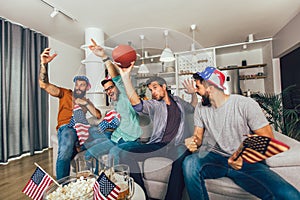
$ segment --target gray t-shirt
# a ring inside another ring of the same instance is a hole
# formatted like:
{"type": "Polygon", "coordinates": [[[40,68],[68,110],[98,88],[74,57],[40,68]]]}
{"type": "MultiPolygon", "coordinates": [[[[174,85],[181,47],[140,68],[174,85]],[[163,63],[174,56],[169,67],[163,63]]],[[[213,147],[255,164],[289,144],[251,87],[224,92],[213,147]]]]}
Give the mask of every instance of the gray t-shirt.
{"type": "Polygon", "coordinates": [[[228,99],[221,107],[217,108],[204,106],[199,102],[196,108],[194,115],[194,122],[197,127],[205,128],[202,145],[201,149],[218,153],[225,156],[229,156],[233,154],[238,148],[242,141],[246,138],[245,134],[251,134],[251,131],[259,129],[269,124],[260,107],[257,102],[250,98],[239,95],[231,95],[228,99]]]}

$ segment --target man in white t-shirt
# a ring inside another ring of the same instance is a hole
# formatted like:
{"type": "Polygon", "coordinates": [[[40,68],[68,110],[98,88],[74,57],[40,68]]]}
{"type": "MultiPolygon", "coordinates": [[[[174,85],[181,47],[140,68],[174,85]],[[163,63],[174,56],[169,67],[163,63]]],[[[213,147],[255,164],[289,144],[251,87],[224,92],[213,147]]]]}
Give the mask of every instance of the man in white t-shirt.
{"type": "Polygon", "coordinates": [[[234,182],[245,190],[261,199],[300,199],[299,191],[274,172],[270,170],[264,162],[259,162],[252,164],[243,161],[241,157],[237,158],[239,146],[246,137],[245,134],[254,134],[274,138],[272,130],[269,124],[257,102],[250,98],[239,95],[226,95],[224,92],[224,85],[225,77],[222,72],[213,67],[207,67],[204,71],[195,73],[193,77],[196,81],[196,93],[202,97],[202,103],[198,103],[195,110],[194,119],[195,126],[193,136],[185,140],[186,147],[192,152],[198,151],[185,158],[183,165],[184,178],[188,193],[191,200],[209,199],[204,180],[225,177],[231,178],[234,182]]]}

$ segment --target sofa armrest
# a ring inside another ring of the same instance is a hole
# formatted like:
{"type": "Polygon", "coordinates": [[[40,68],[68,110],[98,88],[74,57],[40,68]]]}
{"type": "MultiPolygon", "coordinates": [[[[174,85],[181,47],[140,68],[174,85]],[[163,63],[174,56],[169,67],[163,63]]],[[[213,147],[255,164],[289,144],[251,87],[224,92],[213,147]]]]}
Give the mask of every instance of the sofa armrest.
{"type": "Polygon", "coordinates": [[[267,159],[266,161],[267,165],[274,168],[275,167],[284,167],[289,166],[287,167],[296,166],[300,166],[300,158],[299,154],[300,150],[300,142],[293,139],[289,137],[278,132],[274,131],[274,135],[276,139],[290,146],[290,149],[282,153],[280,153],[267,159]]]}

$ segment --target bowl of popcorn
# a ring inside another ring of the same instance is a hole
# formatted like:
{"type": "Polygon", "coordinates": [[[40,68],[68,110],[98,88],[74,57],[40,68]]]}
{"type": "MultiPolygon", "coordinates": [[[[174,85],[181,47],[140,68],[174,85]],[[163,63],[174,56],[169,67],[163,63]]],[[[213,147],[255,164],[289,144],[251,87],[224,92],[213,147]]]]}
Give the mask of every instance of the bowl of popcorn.
{"type": "Polygon", "coordinates": [[[96,176],[92,175],[87,177],[82,176],[79,178],[71,176],[66,177],[62,179],[58,180],[59,186],[58,185],[54,183],[45,191],[44,196],[44,200],[58,200],[56,199],[65,200],[93,200],[93,187],[96,180],[96,176]]]}

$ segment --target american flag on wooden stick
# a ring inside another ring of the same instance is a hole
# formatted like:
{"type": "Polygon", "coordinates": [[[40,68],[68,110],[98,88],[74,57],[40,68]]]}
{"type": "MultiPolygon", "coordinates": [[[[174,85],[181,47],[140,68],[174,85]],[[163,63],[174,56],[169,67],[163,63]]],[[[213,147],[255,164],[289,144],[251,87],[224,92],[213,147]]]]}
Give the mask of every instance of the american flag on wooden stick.
{"type": "Polygon", "coordinates": [[[93,188],[94,192],[94,200],[113,200],[117,199],[120,191],[120,187],[116,185],[106,176],[104,172],[102,172],[96,181],[93,188]]]}
{"type": "Polygon", "coordinates": [[[89,132],[88,131],[90,127],[90,126],[82,109],[79,105],[75,104],[73,110],[73,116],[75,123],[74,127],[76,131],[79,142],[80,146],[81,145],[87,140],[89,136],[89,132]]]}
{"type": "Polygon", "coordinates": [[[235,160],[240,156],[247,162],[252,163],[258,162],[268,158],[277,154],[285,151],[289,149],[290,147],[282,142],[279,141],[275,139],[263,136],[254,135],[245,139],[241,145],[239,149],[240,153],[239,154],[235,160]]]}
{"type": "Polygon", "coordinates": [[[48,187],[53,181],[53,179],[39,167],[37,167],[35,171],[26,185],[22,191],[24,193],[34,200],[41,200],[43,199],[43,195],[45,191],[48,187]]]}

